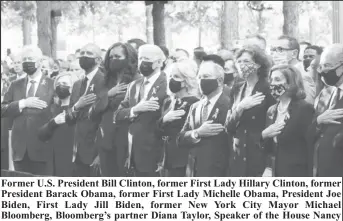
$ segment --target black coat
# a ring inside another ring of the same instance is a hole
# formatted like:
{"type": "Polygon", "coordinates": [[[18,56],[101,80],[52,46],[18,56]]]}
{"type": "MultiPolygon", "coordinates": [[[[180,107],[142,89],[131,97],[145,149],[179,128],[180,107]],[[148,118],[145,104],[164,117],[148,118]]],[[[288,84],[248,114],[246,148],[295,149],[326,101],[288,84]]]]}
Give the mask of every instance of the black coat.
{"type": "MultiPolygon", "coordinates": [[[[190,149],[187,168],[191,172],[185,175],[193,174],[196,177],[221,177],[225,176],[227,167],[228,167],[230,146],[225,131],[215,136],[211,137],[201,138],[200,142],[194,144],[191,136],[192,130],[198,129],[201,125],[200,118],[200,114],[202,107],[200,100],[192,105],[188,114],[187,119],[183,128],[178,136],[177,141],[179,148],[188,148],[190,149]]],[[[230,107],[229,98],[223,93],[222,93],[213,108],[208,118],[209,120],[213,120],[213,123],[219,123],[224,125],[227,113],[230,107]]]]}
{"type": "Polygon", "coordinates": [[[181,130],[185,122],[191,105],[199,100],[197,97],[186,97],[182,98],[180,102],[175,105],[174,110],[185,110],[185,115],[181,119],[173,121],[174,122],[163,123],[163,117],[169,112],[171,103],[171,99],[168,97],[164,102],[162,109],[162,115],[160,119],[157,124],[157,129],[162,140],[164,137],[164,161],[165,165],[164,165],[166,169],[175,168],[185,167],[187,164],[188,155],[189,151],[187,148],[178,148],[176,144],[176,140],[177,136],[181,130]]]}
{"type": "MultiPolygon", "coordinates": [[[[130,114],[131,108],[135,106],[139,101],[139,94],[140,88],[145,78],[140,78],[140,79],[133,81],[129,86],[126,94],[118,109],[114,114],[115,124],[129,123],[129,134],[120,138],[128,140],[128,168],[133,166],[140,172],[154,173],[157,169],[157,165],[161,158],[162,150],[162,142],[159,138],[155,126],[161,115],[161,109],[153,112],[145,112],[140,114],[134,118],[130,118],[130,114]]],[[[165,73],[161,73],[148,93],[147,100],[153,97],[158,99],[159,104],[161,107],[167,96],[167,79],[165,73]]]]}
{"type": "MultiPolygon", "coordinates": [[[[312,171],[310,171],[311,175],[319,177],[343,177],[343,118],[337,120],[342,124],[337,124],[317,125],[317,115],[313,118],[313,122],[308,132],[308,136],[309,144],[311,149],[310,160],[312,171]]],[[[343,108],[343,97],[337,103],[333,109],[338,109],[343,108]]]]}
{"type": "Polygon", "coordinates": [[[266,154],[260,148],[260,142],[261,132],[266,128],[266,114],[270,106],[272,106],[275,102],[274,98],[271,96],[268,82],[261,78],[256,84],[251,94],[254,94],[260,92],[266,96],[262,103],[248,110],[244,111],[241,115],[236,111],[235,107],[243,98],[244,91],[246,86],[245,81],[237,90],[233,91],[233,108],[228,112],[226,124],[227,132],[233,136],[233,141],[229,140],[233,143],[233,148],[231,151],[230,157],[229,175],[235,177],[255,177],[262,176],[266,162],[266,154]]]}
{"type": "MultiPolygon", "coordinates": [[[[276,160],[272,163],[272,167],[275,177],[303,177],[308,175],[309,164],[308,159],[309,151],[306,139],[306,135],[308,128],[311,124],[314,113],[314,109],[312,105],[303,100],[298,100],[296,101],[291,101],[288,109],[289,117],[284,128],[283,129],[281,134],[277,136],[277,142],[272,138],[267,139],[262,142],[262,146],[268,154],[276,160]]],[[[275,104],[268,109],[266,123],[266,128],[273,124],[277,118],[277,110],[278,104],[275,104]]]]}

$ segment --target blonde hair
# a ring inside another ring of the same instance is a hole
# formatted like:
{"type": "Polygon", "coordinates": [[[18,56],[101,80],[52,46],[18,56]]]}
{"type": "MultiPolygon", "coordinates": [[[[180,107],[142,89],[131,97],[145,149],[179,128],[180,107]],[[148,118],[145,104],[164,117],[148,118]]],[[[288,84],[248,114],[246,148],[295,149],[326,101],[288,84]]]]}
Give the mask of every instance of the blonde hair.
{"type": "MultiPolygon", "coordinates": [[[[183,79],[186,84],[186,89],[189,95],[194,95],[192,96],[200,97],[200,93],[197,81],[197,77],[196,79],[198,69],[196,64],[190,60],[182,60],[182,61],[174,63],[170,66],[171,73],[175,72],[175,71],[179,73],[183,79]]],[[[169,86],[167,92],[170,96],[174,94],[169,90],[169,86]]],[[[168,83],[170,79],[170,75],[168,81],[168,83]]]]}

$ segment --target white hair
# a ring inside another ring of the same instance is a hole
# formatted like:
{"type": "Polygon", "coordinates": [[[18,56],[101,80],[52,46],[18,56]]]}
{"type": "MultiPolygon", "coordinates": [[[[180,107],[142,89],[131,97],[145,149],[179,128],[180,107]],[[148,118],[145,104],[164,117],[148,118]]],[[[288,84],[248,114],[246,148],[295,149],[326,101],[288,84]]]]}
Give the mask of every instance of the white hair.
{"type": "Polygon", "coordinates": [[[213,73],[217,78],[218,79],[224,79],[224,71],[223,67],[222,67],[216,63],[212,61],[203,61],[201,64],[200,68],[199,69],[200,71],[201,67],[202,66],[211,64],[212,65],[214,69],[213,70],[214,72],[213,73]]]}
{"type": "Polygon", "coordinates": [[[38,46],[32,45],[28,45],[24,46],[21,54],[22,56],[28,53],[33,53],[38,59],[42,59],[43,55],[42,51],[38,46]]]}
{"type": "Polygon", "coordinates": [[[165,61],[166,59],[166,58],[162,50],[158,46],[150,44],[146,44],[141,46],[140,46],[138,50],[138,57],[139,59],[142,55],[143,54],[148,57],[150,57],[155,60],[160,60],[165,61]]]}
{"type": "MultiPolygon", "coordinates": [[[[197,77],[196,79],[198,69],[196,64],[191,60],[182,60],[184,61],[177,62],[172,64],[170,68],[171,73],[175,72],[179,73],[184,81],[185,81],[188,94],[196,96],[200,96],[199,87],[198,89],[197,77]]],[[[173,94],[169,91],[169,87],[168,89],[168,93],[169,95],[173,94]]]]}

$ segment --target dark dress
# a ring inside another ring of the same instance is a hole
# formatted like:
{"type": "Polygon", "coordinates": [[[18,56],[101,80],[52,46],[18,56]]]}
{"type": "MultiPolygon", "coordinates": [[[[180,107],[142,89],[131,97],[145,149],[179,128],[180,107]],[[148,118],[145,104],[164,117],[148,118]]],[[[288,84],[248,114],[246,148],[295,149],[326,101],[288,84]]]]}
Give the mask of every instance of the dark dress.
{"type": "Polygon", "coordinates": [[[164,151],[162,163],[162,167],[166,170],[167,174],[166,175],[170,177],[184,177],[185,175],[186,168],[189,151],[187,148],[178,148],[176,144],[176,139],[178,134],[181,130],[184,124],[188,114],[191,105],[199,100],[197,97],[191,96],[182,98],[176,102],[173,110],[185,110],[185,115],[181,119],[177,120],[171,122],[163,123],[163,118],[169,111],[171,109],[172,101],[169,97],[164,101],[162,109],[162,116],[159,120],[157,124],[157,128],[162,139],[164,143],[163,147],[164,151]]]}
{"type": "MultiPolygon", "coordinates": [[[[262,141],[261,146],[270,157],[269,166],[272,166],[274,177],[304,177],[308,176],[308,171],[309,167],[308,156],[309,155],[308,144],[306,138],[308,128],[311,124],[314,113],[314,109],[312,105],[303,100],[291,101],[288,110],[289,117],[285,121],[286,124],[281,133],[275,141],[273,138],[266,139],[262,141]]],[[[273,124],[277,118],[277,111],[278,103],[270,107],[267,113],[266,128],[273,124]]]]}
{"type": "MultiPolygon", "coordinates": [[[[55,122],[53,117],[51,120],[40,128],[38,134],[40,140],[44,141],[48,141],[53,148],[53,165],[54,171],[53,175],[60,177],[72,177],[73,165],[72,161],[73,153],[74,129],[74,127],[66,124],[58,125],[55,122]]],[[[54,117],[68,109],[68,106],[62,106],[54,104],[52,107],[52,112],[54,117]]]]}
{"type": "Polygon", "coordinates": [[[265,152],[260,147],[260,139],[262,131],[265,129],[266,119],[266,114],[270,106],[276,103],[274,99],[271,95],[268,82],[264,79],[260,79],[256,84],[252,91],[252,95],[260,92],[265,95],[265,98],[261,104],[244,111],[241,115],[236,111],[235,107],[243,100],[247,83],[243,83],[232,89],[233,107],[228,113],[226,123],[227,132],[229,133],[229,137],[231,144],[233,141],[233,147],[230,154],[228,176],[237,177],[259,177],[263,174],[267,160],[265,152]]]}
{"type": "MultiPolygon", "coordinates": [[[[127,155],[128,143],[127,139],[128,135],[128,122],[121,122],[117,124],[113,124],[113,114],[118,108],[120,104],[125,97],[125,93],[117,95],[113,97],[108,97],[107,93],[101,97],[99,101],[99,105],[105,107],[99,127],[96,138],[96,142],[95,144],[99,152],[101,171],[103,177],[122,177],[126,175],[124,166],[127,155]]],[[[127,84],[130,83],[128,79],[121,79],[109,78],[107,84],[108,91],[109,90],[118,84],[123,83],[127,84]]],[[[140,76],[136,74],[132,80],[134,80],[140,76]]]]}

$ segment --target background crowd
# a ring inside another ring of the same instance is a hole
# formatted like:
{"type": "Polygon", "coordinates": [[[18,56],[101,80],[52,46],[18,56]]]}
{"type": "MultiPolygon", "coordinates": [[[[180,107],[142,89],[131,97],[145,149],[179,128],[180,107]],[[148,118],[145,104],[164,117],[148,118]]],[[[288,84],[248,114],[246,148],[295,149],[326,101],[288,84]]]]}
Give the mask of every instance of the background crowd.
{"type": "Polygon", "coordinates": [[[343,44],[328,45],[324,48],[286,36],[280,36],[266,51],[267,41],[261,35],[248,35],[242,47],[233,49],[219,49],[216,54],[207,54],[204,48],[198,47],[191,53],[181,48],[171,52],[166,47],[146,43],[140,39],[132,39],[126,42],[117,42],[106,50],[91,42],[63,59],[55,60],[44,55],[37,46],[24,46],[20,54],[12,54],[10,49],[1,66],[1,155],[2,169],[8,169],[9,162],[13,160],[14,170],[38,175],[87,177],[92,176],[117,177],[127,176],[150,177],[164,176],[177,177],[189,176],[206,177],[249,177],[268,176],[287,177],[328,176],[341,177],[343,173],[343,68],[343,44]]]}

